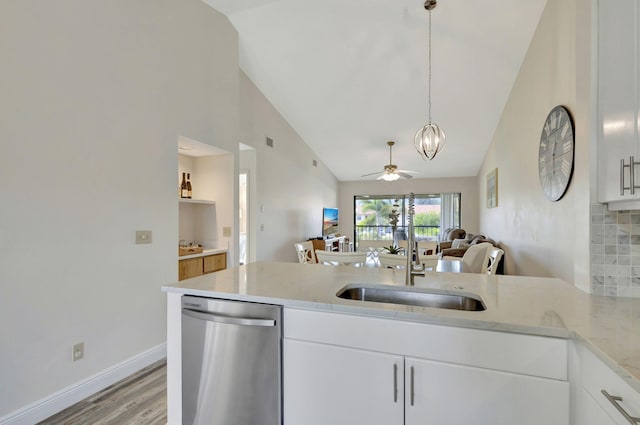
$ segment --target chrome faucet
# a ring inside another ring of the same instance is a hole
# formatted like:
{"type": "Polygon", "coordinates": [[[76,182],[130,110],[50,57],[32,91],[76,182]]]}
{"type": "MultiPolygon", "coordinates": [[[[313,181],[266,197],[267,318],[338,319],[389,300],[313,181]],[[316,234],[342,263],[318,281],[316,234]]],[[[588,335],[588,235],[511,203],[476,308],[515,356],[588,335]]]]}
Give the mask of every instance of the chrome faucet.
{"type": "Polygon", "coordinates": [[[410,192],[408,202],[408,221],[407,244],[407,250],[406,255],[407,257],[405,286],[414,286],[414,276],[424,276],[424,267],[421,265],[417,241],[415,239],[414,227],[415,207],[415,194],[410,192]]]}

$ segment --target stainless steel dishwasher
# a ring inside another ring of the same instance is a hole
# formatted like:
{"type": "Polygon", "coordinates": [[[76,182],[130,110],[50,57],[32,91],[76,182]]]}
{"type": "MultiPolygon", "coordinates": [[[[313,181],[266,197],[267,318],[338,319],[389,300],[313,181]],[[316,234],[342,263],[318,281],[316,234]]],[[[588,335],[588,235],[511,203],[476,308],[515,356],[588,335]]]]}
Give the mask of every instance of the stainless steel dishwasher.
{"type": "Polygon", "coordinates": [[[182,425],[278,425],[282,424],[281,391],[281,320],[282,314],[280,306],[188,296],[182,296],[182,425]]]}

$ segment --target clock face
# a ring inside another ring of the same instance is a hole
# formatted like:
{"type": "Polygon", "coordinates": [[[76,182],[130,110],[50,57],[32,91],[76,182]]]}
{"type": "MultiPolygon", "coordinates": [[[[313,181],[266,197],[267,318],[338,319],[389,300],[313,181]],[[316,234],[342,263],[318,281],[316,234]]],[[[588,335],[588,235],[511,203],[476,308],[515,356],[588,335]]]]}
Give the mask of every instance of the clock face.
{"type": "Polygon", "coordinates": [[[540,139],[539,152],[539,176],[542,189],[549,200],[556,201],[560,199],[566,191],[572,176],[574,160],[574,132],[572,119],[567,109],[562,106],[556,106],[549,114],[544,124],[540,139]]]}

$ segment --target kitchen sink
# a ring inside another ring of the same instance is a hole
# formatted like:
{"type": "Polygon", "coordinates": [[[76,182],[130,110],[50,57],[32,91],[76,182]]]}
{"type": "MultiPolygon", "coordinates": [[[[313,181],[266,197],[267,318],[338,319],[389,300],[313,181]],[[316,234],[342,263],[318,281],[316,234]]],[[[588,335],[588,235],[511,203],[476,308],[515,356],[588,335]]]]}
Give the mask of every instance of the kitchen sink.
{"type": "Polygon", "coordinates": [[[359,284],[349,284],[338,291],[336,295],[341,298],[351,300],[364,301],[426,307],[471,311],[484,311],[486,308],[481,298],[477,295],[465,292],[439,290],[409,287],[402,287],[383,285],[359,284]]]}

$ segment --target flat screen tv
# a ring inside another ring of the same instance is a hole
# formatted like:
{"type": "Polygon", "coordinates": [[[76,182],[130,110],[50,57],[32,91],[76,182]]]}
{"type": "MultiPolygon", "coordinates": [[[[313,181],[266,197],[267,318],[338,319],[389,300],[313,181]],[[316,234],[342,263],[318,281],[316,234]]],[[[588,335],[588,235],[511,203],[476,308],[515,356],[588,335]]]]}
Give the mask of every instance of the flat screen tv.
{"type": "Polygon", "coordinates": [[[333,235],[338,233],[338,226],[339,212],[337,208],[323,208],[323,227],[322,236],[325,237],[333,235]]]}

